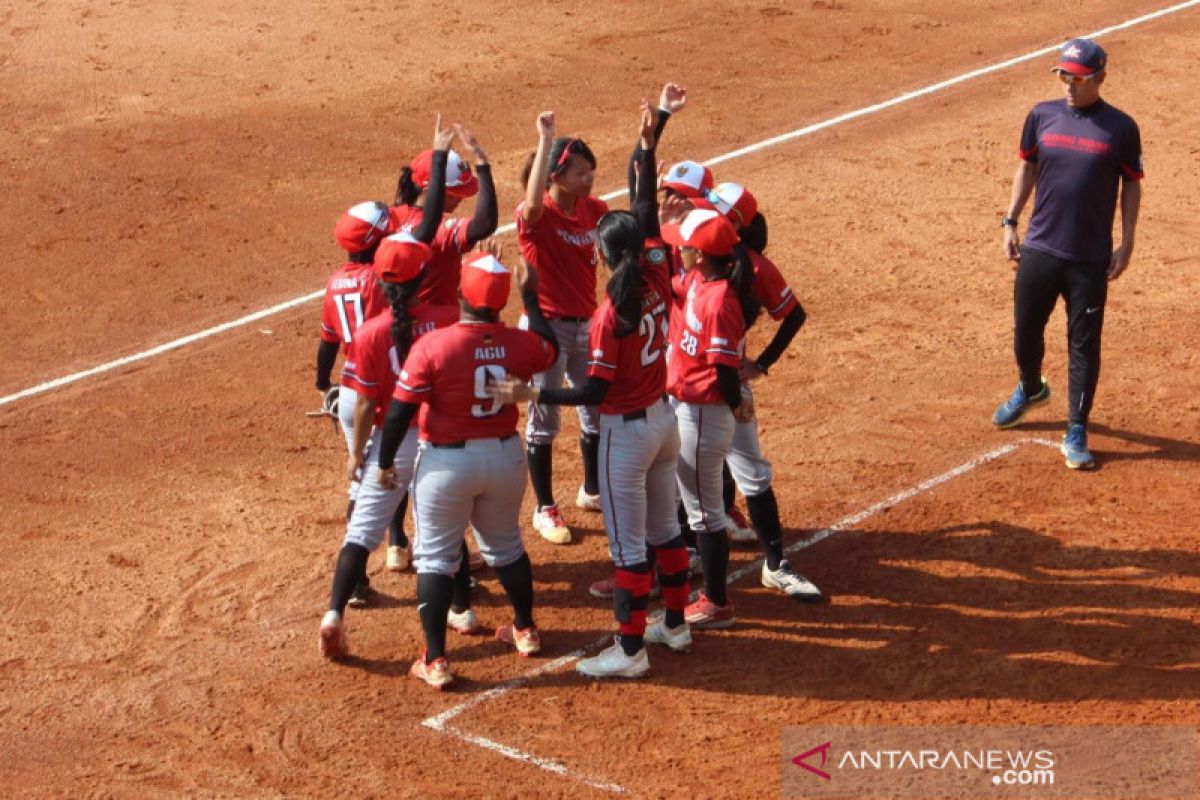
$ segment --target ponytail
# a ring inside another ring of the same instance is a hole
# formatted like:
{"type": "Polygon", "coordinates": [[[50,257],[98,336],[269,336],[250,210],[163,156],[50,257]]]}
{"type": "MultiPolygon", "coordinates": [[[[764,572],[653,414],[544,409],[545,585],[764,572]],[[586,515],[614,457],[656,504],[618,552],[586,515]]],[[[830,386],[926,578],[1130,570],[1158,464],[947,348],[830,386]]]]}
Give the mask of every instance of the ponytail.
{"type": "Polygon", "coordinates": [[[400,284],[381,281],[382,286],[391,307],[393,318],[391,331],[393,343],[396,349],[398,364],[403,365],[413,342],[413,321],[409,306],[410,302],[416,295],[421,282],[421,275],[414,279],[400,284]]]}
{"type": "Polygon", "coordinates": [[[641,254],[644,244],[644,235],[636,217],[628,211],[613,211],[603,215],[597,225],[597,244],[603,258],[613,271],[606,287],[606,293],[613,305],[618,321],[616,332],[618,338],[637,332],[641,320],[642,300],[642,277],[640,267],[641,254]]]}
{"type": "Polygon", "coordinates": [[[760,254],[764,254],[768,240],[768,232],[766,219],[761,213],[757,213],[739,232],[740,240],[744,246],[760,254]]]}
{"type": "Polygon", "coordinates": [[[413,206],[423,190],[412,178],[412,168],[406,165],[401,171],[398,182],[395,198],[394,205],[400,205],[413,206]]]}
{"type": "Polygon", "coordinates": [[[729,276],[729,280],[736,290],[741,307],[746,330],[750,329],[756,321],[761,311],[761,302],[753,295],[754,273],[754,268],[748,251],[743,245],[737,245],[731,258],[732,262],[732,269],[729,276]]]}

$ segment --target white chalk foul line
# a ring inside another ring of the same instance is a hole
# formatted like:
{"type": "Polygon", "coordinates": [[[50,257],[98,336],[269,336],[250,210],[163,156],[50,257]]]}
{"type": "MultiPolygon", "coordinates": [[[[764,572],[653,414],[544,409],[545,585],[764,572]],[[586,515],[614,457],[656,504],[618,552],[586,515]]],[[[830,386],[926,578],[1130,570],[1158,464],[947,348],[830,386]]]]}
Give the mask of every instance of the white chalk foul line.
{"type": "MultiPolygon", "coordinates": [[[[1058,45],[1038,49],[1008,60],[974,70],[920,89],[904,93],[885,101],[836,116],[708,159],[704,164],[712,166],[821,131],[842,123],[873,114],[931,94],[970,80],[996,72],[1055,51],[1058,45]]],[[[0,398],[0,407],[80,381],[184,346],[248,324],[322,297],[324,291],[317,291],[220,325],[180,338],[145,351],[40,384],[0,398]]],[[[1086,38],[1098,38],[1200,5],[1200,0],[1189,0],[1086,34],[1086,38]]],[[[602,199],[611,200],[628,193],[624,188],[601,195],[602,199]]],[[[513,231],[516,226],[510,223],[497,229],[496,234],[505,234],[513,231]]]]}
{"type": "MultiPolygon", "coordinates": [[[[610,793],[625,794],[629,791],[618,784],[600,781],[574,773],[560,762],[536,756],[511,746],[450,726],[449,722],[471,708],[493,700],[527,684],[539,676],[559,670],[582,657],[584,653],[611,642],[613,635],[607,634],[595,642],[468,699],[449,709],[422,722],[425,727],[454,736],[469,743],[511,759],[523,762],[610,793]]],[[[785,549],[785,553],[791,553],[807,548],[841,531],[859,524],[882,511],[893,507],[990,462],[1012,453],[1023,445],[1032,444],[1058,449],[1059,443],[1037,437],[1026,437],[1002,445],[839,520],[832,525],[794,543],[785,549]]],[[[762,558],[727,574],[727,585],[761,569],[762,558]]]]}

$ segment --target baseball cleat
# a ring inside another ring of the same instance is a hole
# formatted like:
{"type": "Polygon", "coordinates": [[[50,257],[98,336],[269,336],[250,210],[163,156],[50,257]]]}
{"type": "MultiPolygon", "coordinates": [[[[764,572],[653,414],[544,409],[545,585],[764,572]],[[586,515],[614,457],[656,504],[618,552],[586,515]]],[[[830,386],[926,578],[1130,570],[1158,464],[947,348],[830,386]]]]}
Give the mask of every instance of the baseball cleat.
{"type": "Polygon", "coordinates": [[[410,674],[414,677],[420,679],[439,691],[451,686],[455,682],[446,657],[436,658],[432,663],[426,664],[424,654],[415,661],[410,669],[410,674]]]}
{"type": "Polygon", "coordinates": [[[1087,470],[1095,467],[1095,461],[1087,446],[1087,435],[1085,425],[1078,423],[1069,424],[1066,434],[1063,437],[1060,447],[1061,452],[1065,458],[1065,463],[1068,468],[1076,470],[1087,470]]]}
{"type": "Polygon", "coordinates": [[[818,602],[823,600],[823,595],[817,586],[794,570],[785,559],[781,561],[777,570],[771,571],[765,562],[762,567],[761,574],[761,582],[762,586],[782,591],[790,597],[801,602],[818,602]]]}
{"type": "Polygon", "coordinates": [[[585,488],[581,486],[577,492],[576,503],[577,507],[584,510],[594,512],[601,512],[602,510],[600,494],[593,495],[588,493],[585,488]]]}
{"type": "Polygon", "coordinates": [[[571,542],[571,532],[556,504],[535,510],[532,522],[534,529],[547,541],[557,544],[566,544],[571,542]]]}
{"type": "Polygon", "coordinates": [[[348,601],[348,606],[356,608],[363,608],[369,604],[371,592],[369,581],[363,580],[356,585],[352,595],[348,601]]]}
{"type": "Polygon", "coordinates": [[[320,655],[328,659],[337,659],[349,655],[348,645],[340,614],[335,610],[327,610],[322,620],[319,630],[319,638],[318,645],[320,655]]]}
{"type": "Polygon", "coordinates": [[[728,523],[727,528],[729,537],[732,542],[742,544],[757,542],[757,535],[754,529],[743,513],[735,505],[727,510],[728,523]]]}
{"type": "Polygon", "coordinates": [[[649,671],[649,660],[644,646],[633,656],[626,655],[618,639],[614,644],[594,657],[580,660],[576,668],[579,673],[596,678],[611,677],[640,678],[649,671]]]}
{"type": "Polygon", "coordinates": [[[513,645],[521,657],[526,657],[540,653],[541,649],[540,637],[535,626],[524,629],[518,629],[513,625],[505,625],[497,628],[495,635],[496,640],[513,645]]]}
{"type": "Polygon", "coordinates": [[[1052,394],[1046,378],[1042,377],[1040,390],[1032,395],[1026,395],[1023,385],[1019,381],[1015,390],[1006,402],[996,408],[992,418],[992,423],[999,428],[1006,429],[1017,425],[1028,410],[1047,401],[1052,394]]]}
{"type": "Polygon", "coordinates": [[[721,629],[731,627],[735,621],[732,604],[728,603],[720,607],[713,602],[701,591],[696,600],[685,608],[684,616],[687,624],[698,629],[721,629]]]}
{"type": "Polygon", "coordinates": [[[396,572],[400,572],[405,570],[409,567],[410,559],[407,548],[396,545],[392,545],[387,547],[386,563],[386,567],[389,571],[396,572]]]}
{"type": "Polygon", "coordinates": [[[648,624],[644,634],[644,641],[648,643],[667,645],[674,652],[687,652],[691,647],[693,642],[689,626],[686,621],[677,628],[668,628],[665,623],[665,619],[661,617],[648,624]]]}
{"type": "Polygon", "coordinates": [[[462,635],[471,635],[479,633],[482,628],[473,609],[469,608],[461,612],[455,612],[452,608],[448,614],[447,624],[449,628],[462,635]]]}

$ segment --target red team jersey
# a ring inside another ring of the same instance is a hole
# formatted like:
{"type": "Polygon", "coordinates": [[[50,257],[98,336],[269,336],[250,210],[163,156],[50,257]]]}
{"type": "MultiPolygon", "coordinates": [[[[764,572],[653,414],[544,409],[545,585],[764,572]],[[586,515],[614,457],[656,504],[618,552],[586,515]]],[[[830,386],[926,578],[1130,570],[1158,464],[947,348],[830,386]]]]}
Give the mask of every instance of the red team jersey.
{"type": "Polygon", "coordinates": [[[611,300],[606,298],[592,319],[589,337],[589,362],[588,375],[610,381],[610,388],[599,409],[601,414],[625,414],[647,408],[660,400],[665,390],[667,377],[665,348],[668,331],[668,314],[671,301],[671,281],[668,271],[666,248],[659,242],[651,240],[646,242],[641,265],[643,284],[642,314],[637,331],[620,338],[616,335],[619,322],[611,300]]]}
{"type": "Polygon", "coordinates": [[[673,293],[681,301],[672,315],[670,338],[672,349],[668,370],[668,392],[679,400],[693,404],[712,404],[725,402],[718,387],[715,365],[725,365],[737,368],[741,364],[740,345],[745,332],[744,320],[736,290],[725,278],[707,281],[694,270],[673,279],[673,293]]]}
{"type": "Polygon", "coordinates": [[[377,281],[373,265],[348,262],[332,274],[328,282],[323,302],[321,326],[321,339],[328,342],[338,342],[348,345],[353,341],[355,333],[366,321],[388,308],[387,300],[377,281]]]}
{"type": "Polygon", "coordinates": [[[765,256],[747,248],[755,273],[752,292],[772,319],[779,321],[786,317],[799,303],[776,265],[765,256]]]}
{"type": "Polygon", "coordinates": [[[518,418],[517,406],[511,404],[503,405],[486,395],[486,387],[491,383],[511,376],[526,381],[552,364],[556,355],[550,344],[534,333],[510,328],[501,323],[460,323],[422,337],[411,350],[396,385],[394,397],[401,402],[422,404],[420,414],[420,439],[436,444],[441,444],[479,438],[503,437],[515,431],[518,418]]]}
{"type": "MultiPolygon", "coordinates": [[[[456,218],[449,218],[440,223],[431,245],[434,255],[425,270],[425,275],[418,290],[418,301],[437,305],[457,305],[462,256],[470,249],[466,234],[468,221],[456,218]]],[[[421,222],[422,208],[400,205],[389,209],[390,233],[410,232],[421,222]]]]}
{"type": "MultiPolygon", "coordinates": [[[[398,378],[400,367],[397,360],[391,332],[393,317],[391,309],[387,308],[362,326],[347,353],[341,379],[342,385],[372,399],[375,404],[375,425],[381,428],[398,378]]],[[[411,309],[413,338],[414,343],[422,336],[436,329],[447,327],[458,321],[459,309],[455,306],[419,304],[411,309]]]]}
{"type": "Polygon", "coordinates": [[[522,256],[537,269],[539,305],[547,319],[566,317],[589,319],[596,310],[596,265],[595,244],[598,221],[608,210],[606,202],[590,196],[578,198],[573,216],[567,215],[553,202],[548,191],[543,198],[543,214],[534,224],[525,222],[521,213],[523,202],[516,211],[516,223],[522,256]]]}

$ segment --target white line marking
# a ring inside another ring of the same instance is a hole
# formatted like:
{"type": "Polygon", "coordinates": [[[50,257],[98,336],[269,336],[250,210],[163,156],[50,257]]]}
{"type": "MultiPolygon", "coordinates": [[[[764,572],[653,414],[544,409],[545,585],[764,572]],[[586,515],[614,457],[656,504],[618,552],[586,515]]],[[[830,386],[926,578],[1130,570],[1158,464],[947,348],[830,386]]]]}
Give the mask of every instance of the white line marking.
{"type": "MultiPolygon", "coordinates": [[[[629,793],[617,784],[599,782],[572,772],[560,762],[535,756],[519,749],[450,726],[448,722],[471,708],[502,696],[544,674],[556,671],[580,658],[585,652],[611,641],[611,634],[607,634],[598,641],[470,698],[451,708],[422,722],[423,726],[448,734],[508,758],[524,762],[556,774],[577,780],[595,788],[614,793],[629,793]]],[[[843,518],[832,525],[788,546],[784,553],[791,553],[811,546],[831,536],[836,532],[859,524],[883,510],[893,507],[985,464],[1012,453],[1024,444],[1036,444],[1057,449],[1058,443],[1036,437],[1026,437],[997,447],[962,464],[843,518]]],[[[762,559],[758,560],[727,575],[727,585],[761,568],[762,559]]]]}
{"type": "MultiPolygon", "coordinates": [[[[1055,51],[1058,45],[1042,48],[1008,60],[971,71],[917,90],[907,92],[885,101],[853,111],[716,156],[703,163],[709,166],[719,164],[862,117],[920,98],[966,81],[996,72],[1055,51]]],[[[306,303],[324,296],[321,290],[155,347],[149,350],[43,383],[0,398],[0,407],[182,347],[306,303]]],[[[1200,0],[1187,1],[1084,35],[1088,38],[1097,38],[1200,5],[1200,0]]],[[[627,194],[627,189],[619,189],[600,196],[607,201],[627,194]]],[[[497,235],[512,232],[516,227],[511,222],[497,229],[497,235]]]]}

